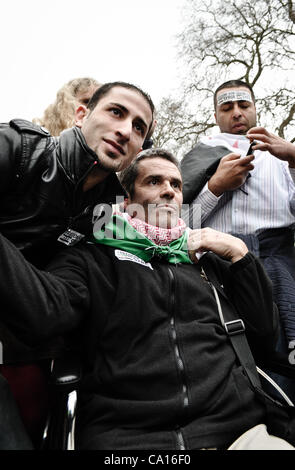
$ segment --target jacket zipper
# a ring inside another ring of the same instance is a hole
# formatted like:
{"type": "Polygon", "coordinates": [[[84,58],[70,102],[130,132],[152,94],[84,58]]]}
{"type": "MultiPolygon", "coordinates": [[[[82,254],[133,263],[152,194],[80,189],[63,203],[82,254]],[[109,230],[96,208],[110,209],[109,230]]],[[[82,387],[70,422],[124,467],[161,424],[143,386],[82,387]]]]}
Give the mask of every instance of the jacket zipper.
{"type": "Polygon", "coordinates": [[[95,160],[76,184],[74,189],[73,200],[73,210],[76,206],[76,198],[78,190],[80,186],[85,180],[88,175],[96,166],[98,162],[96,161],[95,160]]]}
{"type": "MultiPolygon", "coordinates": [[[[76,184],[74,188],[74,190],[72,198],[72,212],[75,212],[76,204],[76,198],[78,189],[81,184],[85,179],[86,177],[97,164],[97,161],[96,161],[92,163],[92,164],[76,184]]],[[[68,229],[70,229],[74,221],[79,219],[83,214],[87,214],[88,211],[90,206],[85,207],[80,213],[75,216],[70,216],[68,219],[68,229]]]]}
{"type": "MultiPolygon", "coordinates": [[[[171,308],[171,315],[170,324],[173,342],[174,353],[175,355],[177,367],[180,373],[182,380],[182,389],[183,405],[184,409],[187,409],[189,404],[188,393],[187,386],[185,382],[184,367],[183,361],[181,357],[179,348],[175,323],[174,307],[175,303],[175,293],[173,288],[175,283],[175,278],[172,269],[168,266],[168,271],[171,282],[171,298],[170,302],[171,308]]],[[[179,450],[185,450],[185,444],[183,436],[180,428],[176,429],[177,444],[179,450]]]]}
{"type": "MultiPolygon", "coordinates": [[[[68,181],[74,186],[74,191],[72,197],[72,209],[71,207],[72,214],[75,210],[76,204],[76,198],[78,189],[81,183],[85,180],[87,176],[98,163],[97,159],[96,161],[95,159],[85,172],[83,176],[75,183],[64,167],[59,158],[59,155],[57,155],[58,166],[59,165],[68,181]]],[[[85,211],[85,208],[81,213],[75,216],[70,216],[68,219],[68,228],[71,228],[71,226],[74,220],[78,219],[85,211]]],[[[89,210],[87,206],[86,211],[89,210]]]]}

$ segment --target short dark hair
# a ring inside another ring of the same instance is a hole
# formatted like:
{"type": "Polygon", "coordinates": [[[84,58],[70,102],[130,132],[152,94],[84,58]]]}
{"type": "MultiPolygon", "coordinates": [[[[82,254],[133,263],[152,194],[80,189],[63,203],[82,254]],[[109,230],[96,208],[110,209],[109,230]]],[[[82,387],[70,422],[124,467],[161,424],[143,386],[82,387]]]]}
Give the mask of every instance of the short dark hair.
{"type": "Polygon", "coordinates": [[[121,183],[123,187],[126,191],[129,196],[133,197],[134,193],[135,183],[139,173],[138,169],[140,162],[146,159],[161,158],[165,159],[173,163],[177,168],[180,172],[180,166],[178,161],[176,157],[170,152],[164,149],[156,148],[150,148],[139,153],[135,160],[124,170],[120,174],[119,178],[121,183]]]}
{"type": "Polygon", "coordinates": [[[216,90],[214,94],[214,108],[216,111],[217,103],[217,94],[220,90],[228,88],[233,88],[244,87],[248,89],[249,89],[250,92],[254,103],[255,103],[255,98],[253,90],[251,86],[247,83],[243,81],[239,80],[232,80],[225,82],[219,86],[216,90]]]}
{"type": "Polygon", "coordinates": [[[89,101],[87,107],[91,112],[95,108],[97,104],[112,88],[117,87],[122,87],[131,90],[135,91],[141,95],[145,99],[149,105],[152,113],[152,121],[149,127],[146,139],[150,136],[150,132],[153,124],[153,119],[155,108],[152,100],[150,96],[140,88],[138,86],[125,82],[117,81],[113,82],[106,83],[99,87],[95,92],[89,101]]]}

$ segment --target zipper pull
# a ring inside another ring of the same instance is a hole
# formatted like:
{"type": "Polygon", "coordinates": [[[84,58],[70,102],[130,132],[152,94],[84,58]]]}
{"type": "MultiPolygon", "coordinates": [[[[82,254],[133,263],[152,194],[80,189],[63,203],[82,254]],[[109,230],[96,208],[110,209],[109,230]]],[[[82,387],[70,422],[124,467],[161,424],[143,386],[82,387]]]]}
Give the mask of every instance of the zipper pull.
{"type": "Polygon", "coordinates": [[[201,271],[200,275],[202,279],[203,278],[206,282],[210,283],[209,279],[208,279],[206,274],[203,268],[204,267],[201,267],[201,271]]]}

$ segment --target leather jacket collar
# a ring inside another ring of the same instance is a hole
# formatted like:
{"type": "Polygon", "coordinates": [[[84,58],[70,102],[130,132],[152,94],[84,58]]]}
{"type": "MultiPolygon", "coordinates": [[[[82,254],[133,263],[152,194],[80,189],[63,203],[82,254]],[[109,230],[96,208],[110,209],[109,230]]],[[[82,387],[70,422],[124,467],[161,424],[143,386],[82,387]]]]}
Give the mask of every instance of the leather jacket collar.
{"type": "Polygon", "coordinates": [[[97,154],[87,145],[80,128],[74,127],[64,131],[58,138],[57,153],[59,161],[63,167],[64,171],[74,184],[76,184],[85,178],[94,165],[98,160],[97,154]]]}

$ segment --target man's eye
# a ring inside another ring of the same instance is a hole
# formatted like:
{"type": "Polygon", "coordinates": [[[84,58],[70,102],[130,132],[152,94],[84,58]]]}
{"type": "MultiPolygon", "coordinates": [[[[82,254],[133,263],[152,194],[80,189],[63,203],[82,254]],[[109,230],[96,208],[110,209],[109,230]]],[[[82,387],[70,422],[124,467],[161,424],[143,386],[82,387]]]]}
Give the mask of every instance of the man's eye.
{"type": "Polygon", "coordinates": [[[143,135],[144,133],[144,128],[143,126],[139,124],[135,124],[134,126],[137,132],[138,132],[143,135]]]}
{"type": "Polygon", "coordinates": [[[121,110],[117,108],[111,108],[111,110],[110,110],[114,115],[119,116],[122,114],[121,110]]]}
{"type": "Polygon", "coordinates": [[[158,183],[158,179],[156,178],[154,178],[150,180],[150,184],[152,185],[156,185],[158,183]]]}
{"type": "Polygon", "coordinates": [[[179,188],[180,187],[180,183],[178,182],[172,182],[171,185],[176,188],[179,188]]]}

